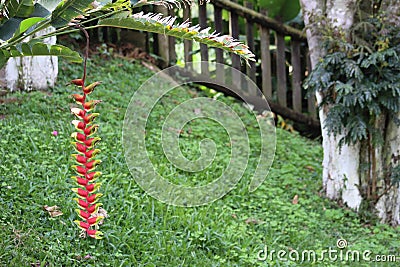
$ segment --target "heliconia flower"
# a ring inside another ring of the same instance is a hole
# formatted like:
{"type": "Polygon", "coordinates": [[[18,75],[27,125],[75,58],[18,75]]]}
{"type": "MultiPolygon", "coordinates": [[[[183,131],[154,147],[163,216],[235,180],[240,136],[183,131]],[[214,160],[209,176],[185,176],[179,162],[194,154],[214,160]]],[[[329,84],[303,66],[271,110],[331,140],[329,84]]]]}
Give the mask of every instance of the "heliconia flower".
{"type": "Polygon", "coordinates": [[[71,83],[78,86],[82,86],[83,84],[83,79],[75,79],[71,81],[71,83]]]}
{"type": "Polygon", "coordinates": [[[70,167],[77,172],[77,173],[81,175],[85,175],[87,173],[87,169],[85,167],[77,165],[74,165],[70,167]]]}
{"type": "Polygon", "coordinates": [[[76,129],[81,130],[85,130],[86,125],[85,124],[85,123],[78,120],[73,120],[71,123],[74,125],[76,129]]]}
{"type": "Polygon", "coordinates": [[[92,93],[96,86],[102,83],[100,82],[95,82],[91,84],[87,86],[86,85],[83,89],[83,92],[88,95],[88,94],[92,93]]]}
{"type": "Polygon", "coordinates": [[[86,231],[90,227],[90,223],[89,225],[88,223],[77,220],[75,220],[74,223],[76,223],[78,226],[79,227],[82,229],[86,231]]]}
{"type": "Polygon", "coordinates": [[[93,181],[99,177],[100,177],[102,173],[100,172],[90,172],[92,173],[87,173],[85,176],[85,178],[89,180],[89,181],[93,181]]]}
{"type": "Polygon", "coordinates": [[[86,111],[90,111],[94,109],[97,104],[101,102],[101,100],[93,100],[83,103],[83,106],[86,111]]]}
{"type": "Polygon", "coordinates": [[[84,134],[76,132],[75,132],[71,134],[71,137],[75,139],[77,141],[78,141],[82,142],[86,140],[86,136],[84,134]]]}
{"type": "Polygon", "coordinates": [[[87,163],[87,158],[84,156],[77,154],[72,154],[71,157],[77,161],[75,162],[81,163],[79,164],[83,164],[87,163]]]}
{"type": "Polygon", "coordinates": [[[81,104],[83,104],[85,100],[85,96],[84,96],[77,94],[72,94],[72,96],[76,102],[76,103],[81,104]]]}
{"type": "Polygon", "coordinates": [[[93,113],[85,117],[83,117],[84,122],[87,124],[89,124],[93,122],[99,115],[99,113],[93,113]]]}
{"type": "Polygon", "coordinates": [[[91,93],[100,82],[93,83],[85,87],[85,74],[83,79],[76,79],[70,82],[81,87],[84,95],[76,94],[72,95],[77,103],[81,105],[79,108],[71,108],[71,113],[75,115],[79,120],[73,120],[72,123],[78,131],[71,134],[71,136],[76,141],[71,143],[79,154],[72,154],[71,157],[80,165],[73,165],[72,168],[78,175],[71,178],[81,187],[71,189],[79,196],[73,200],[77,202],[79,209],[76,209],[77,214],[83,221],[78,220],[74,221],[81,229],[85,230],[88,236],[98,239],[102,238],[103,233],[97,230],[97,226],[104,218],[104,216],[95,216],[102,204],[97,202],[102,195],[101,193],[94,193],[100,189],[101,183],[93,183],[97,178],[101,176],[101,172],[93,171],[102,161],[94,158],[101,150],[92,148],[102,139],[99,137],[89,137],[98,131],[99,124],[92,124],[99,115],[99,113],[90,113],[101,100],[96,100],[86,101],[87,95],[91,93]]]}
{"type": "Polygon", "coordinates": [[[86,190],[90,193],[92,193],[96,191],[100,188],[101,184],[102,183],[91,183],[93,184],[89,184],[85,186],[86,190]]]}
{"type": "Polygon", "coordinates": [[[90,213],[97,213],[100,206],[102,206],[102,203],[97,203],[95,204],[94,204],[86,208],[86,211],[90,213]]]}
{"type": "Polygon", "coordinates": [[[85,112],[81,109],[77,108],[71,108],[71,113],[75,115],[76,116],[81,119],[85,116],[85,112]]]}
{"type": "Polygon", "coordinates": [[[94,150],[90,150],[86,152],[85,151],[85,155],[87,158],[91,158],[97,155],[100,151],[99,149],[92,149],[94,150]]]}
{"type": "Polygon", "coordinates": [[[84,144],[90,149],[96,145],[101,139],[102,138],[96,137],[92,138],[91,138],[84,141],[84,144]]]}
{"type": "Polygon", "coordinates": [[[84,129],[84,134],[87,134],[85,135],[90,136],[97,132],[99,125],[95,124],[93,125],[88,127],[84,129]]]}
{"type": "Polygon", "coordinates": [[[89,203],[93,203],[87,199],[89,192],[81,188],[72,188],[71,190],[76,193],[77,193],[79,197],[86,198],[86,199],[89,203]]]}
{"type": "Polygon", "coordinates": [[[91,214],[82,210],[76,209],[75,210],[80,217],[84,220],[86,220],[88,224],[89,224],[91,225],[92,224],[87,221],[88,220],[91,215],[91,214]]]}
{"type": "Polygon", "coordinates": [[[87,232],[85,233],[89,234],[87,235],[96,239],[102,239],[103,235],[103,233],[101,231],[89,229],[85,231],[87,232]]]}
{"type": "Polygon", "coordinates": [[[84,154],[86,153],[87,149],[86,145],[76,142],[71,142],[74,147],[75,147],[76,151],[84,154]]]}
{"type": "Polygon", "coordinates": [[[93,204],[104,194],[98,193],[97,194],[93,194],[89,196],[86,197],[87,202],[91,203],[89,204],[93,204]]]}
{"type": "Polygon", "coordinates": [[[71,178],[75,180],[76,183],[82,186],[86,186],[87,185],[89,181],[88,179],[77,176],[72,176],[71,178]]]}
{"type": "Polygon", "coordinates": [[[95,216],[97,217],[93,217],[89,218],[86,220],[88,224],[90,224],[92,226],[96,225],[103,219],[105,218],[102,216],[95,216]]]}
{"type": "Polygon", "coordinates": [[[93,205],[89,207],[89,203],[82,199],[78,198],[74,198],[73,200],[75,200],[80,207],[87,210],[88,212],[93,213],[89,211],[88,208],[92,209],[92,206],[95,206],[93,205]]]}

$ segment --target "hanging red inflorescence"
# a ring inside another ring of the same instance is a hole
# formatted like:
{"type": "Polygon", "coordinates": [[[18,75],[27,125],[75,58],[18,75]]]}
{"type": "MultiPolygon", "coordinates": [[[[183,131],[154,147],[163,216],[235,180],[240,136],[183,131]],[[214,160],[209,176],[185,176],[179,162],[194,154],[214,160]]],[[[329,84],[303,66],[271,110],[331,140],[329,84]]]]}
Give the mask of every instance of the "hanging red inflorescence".
{"type": "Polygon", "coordinates": [[[93,137],[100,125],[94,124],[94,120],[98,117],[98,113],[91,112],[100,101],[96,100],[87,101],[87,96],[92,93],[96,86],[100,84],[98,81],[87,86],[84,85],[84,79],[74,79],[71,83],[82,88],[82,94],[73,94],[72,96],[80,108],[72,108],[71,111],[79,120],[73,120],[72,123],[78,131],[70,135],[76,141],[72,143],[78,154],[73,154],[72,158],[76,161],[77,165],[72,166],[77,175],[72,177],[79,187],[71,189],[77,194],[78,198],[74,198],[80,208],[75,210],[81,219],[74,221],[78,226],[85,231],[88,236],[98,239],[102,238],[103,233],[97,230],[99,222],[103,220],[104,216],[98,215],[98,209],[102,204],[96,202],[103,195],[97,192],[100,187],[101,183],[95,183],[95,180],[102,174],[94,169],[102,162],[93,158],[101,151],[94,148],[101,139],[98,137],[93,137]]]}

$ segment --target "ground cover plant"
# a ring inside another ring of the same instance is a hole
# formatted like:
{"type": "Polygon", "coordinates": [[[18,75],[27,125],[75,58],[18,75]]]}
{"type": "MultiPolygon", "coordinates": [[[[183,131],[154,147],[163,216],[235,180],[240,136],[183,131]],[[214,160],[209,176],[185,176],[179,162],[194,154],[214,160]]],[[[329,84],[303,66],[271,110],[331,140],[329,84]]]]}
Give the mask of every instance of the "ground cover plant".
{"type": "MultiPolygon", "coordinates": [[[[257,131],[252,114],[237,101],[219,95],[218,100],[227,103],[239,113],[247,125],[252,147],[252,156],[245,176],[231,193],[210,205],[194,208],[182,208],[165,205],[150,197],[138,187],[125,164],[121,139],[121,132],[125,110],[133,93],[153,73],[139,63],[115,59],[105,60],[94,56],[89,63],[88,80],[101,81],[108,86],[96,87],[96,97],[104,101],[98,106],[101,142],[98,147],[103,152],[97,157],[102,160],[102,194],[108,217],[102,226],[103,240],[81,239],[74,224],[76,204],[71,201],[72,169],[70,134],[73,130],[70,120],[71,94],[76,92],[75,86],[64,86],[82,72],[81,65],[62,62],[57,86],[48,92],[14,93],[0,99],[0,266],[231,266],[393,266],[393,263],[353,262],[342,263],[325,261],[312,264],[277,260],[257,261],[257,253],[267,245],[269,249],[312,250],[319,252],[330,247],[336,249],[336,243],[339,238],[347,240],[349,250],[369,250],[374,254],[399,254],[398,229],[379,223],[368,215],[362,217],[351,211],[341,208],[320,196],[322,148],[318,142],[278,129],[276,157],[268,177],[261,187],[251,194],[247,190],[249,175],[254,168],[257,157],[257,131]],[[46,204],[49,208],[57,204],[62,215],[53,217],[43,208],[46,204]]],[[[198,141],[205,137],[212,138],[219,146],[216,161],[211,170],[190,176],[173,169],[163,157],[159,142],[161,126],[160,121],[175,104],[205,93],[188,88],[174,91],[162,100],[162,104],[154,109],[149,120],[148,150],[159,171],[175,183],[193,185],[211,181],[224,165],[224,159],[229,156],[226,133],[218,125],[206,120],[196,121],[186,127],[182,136],[182,149],[188,156],[196,157],[198,141]]]]}

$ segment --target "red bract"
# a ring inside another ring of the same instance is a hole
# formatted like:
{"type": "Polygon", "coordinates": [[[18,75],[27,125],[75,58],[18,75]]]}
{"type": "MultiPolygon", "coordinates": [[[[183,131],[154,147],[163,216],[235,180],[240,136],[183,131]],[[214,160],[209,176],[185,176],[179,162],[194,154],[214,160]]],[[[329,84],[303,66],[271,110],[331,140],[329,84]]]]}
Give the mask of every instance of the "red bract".
{"type": "Polygon", "coordinates": [[[86,230],[86,232],[89,236],[94,238],[97,239],[101,239],[103,234],[103,233],[97,230],[92,230],[88,229],[90,230],[86,230]]]}
{"type": "Polygon", "coordinates": [[[102,139],[98,137],[94,137],[84,141],[84,144],[89,148],[91,148],[95,146],[95,145],[102,139]]]}
{"type": "Polygon", "coordinates": [[[84,122],[87,124],[92,123],[95,119],[95,118],[99,116],[99,113],[93,113],[83,118],[84,122]]]}
{"type": "Polygon", "coordinates": [[[103,194],[93,194],[87,197],[86,198],[87,202],[92,203],[90,204],[94,204],[102,195],[103,194]]]}
{"type": "Polygon", "coordinates": [[[77,94],[73,94],[72,96],[76,102],[76,103],[80,104],[84,103],[85,99],[85,97],[81,95],[77,94]]]}
{"type": "Polygon", "coordinates": [[[100,151],[99,149],[92,149],[94,150],[87,151],[85,154],[86,157],[89,158],[95,157],[100,151]]]}
{"type": "Polygon", "coordinates": [[[73,96],[75,100],[80,106],[80,108],[72,108],[71,113],[75,115],[79,120],[73,120],[72,123],[79,132],[75,132],[70,136],[77,142],[72,142],[75,149],[80,154],[73,154],[72,157],[79,165],[73,165],[72,167],[78,175],[71,178],[81,187],[71,189],[77,194],[78,198],[74,198],[80,208],[76,210],[79,216],[83,221],[76,220],[75,223],[86,232],[88,236],[98,239],[102,238],[102,233],[96,229],[98,224],[105,217],[96,215],[102,203],[95,204],[102,195],[99,193],[93,193],[100,189],[100,183],[94,183],[94,180],[101,176],[101,172],[92,172],[102,161],[93,158],[101,151],[98,149],[92,149],[101,139],[98,137],[89,137],[95,134],[99,126],[96,124],[91,125],[99,113],[90,113],[101,100],[96,100],[86,101],[88,94],[92,93],[95,87],[101,83],[97,82],[93,83],[85,87],[85,74],[83,79],[76,79],[71,82],[81,88],[83,95],[75,94],[73,96]]]}
{"type": "Polygon", "coordinates": [[[85,175],[86,179],[90,180],[88,181],[93,181],[99,177],[100,177],[102,173],[100,172],[90,172],[92,173],[88,173],[85,175]]]}
{"type": "Polygon", "coordinates": [[[82,142],[86,140],[86,136],[84,134],[76,132],[75,132],[71,134],[71,137],[75,139],[76,141],[80,141],[82,142]]]}
{"type": "Polygon", "coordinates": [[[86,179],[81,177],[73,176],[72,175],[72,179],[74,179],[76,183],[80,185],[85,186],[88,184],[89,180],[86,179]]]}
{"type": "Polygon", "coordinates": [[[84,144],[83,144],[76,142],[72,142],[72,143],[77,151],[84,154],[85,152],[86,154],[87,148],[84,144]]]}
{"type": "Polygon", "coordinates": [[[102,204],[101,203],[97,203],[97,204],[92,205],[86,208],[87,212],[92,213],[97,213],[97,212],[99,208],[102,204]]]}
{"type": "Polygon", "coordinates": [[[87,127],[84,129],[84,133],[86,136],[90,136],[94,134],[97,130],[99,126],[100,125],[95,124],[94,125],[87,127]]]}

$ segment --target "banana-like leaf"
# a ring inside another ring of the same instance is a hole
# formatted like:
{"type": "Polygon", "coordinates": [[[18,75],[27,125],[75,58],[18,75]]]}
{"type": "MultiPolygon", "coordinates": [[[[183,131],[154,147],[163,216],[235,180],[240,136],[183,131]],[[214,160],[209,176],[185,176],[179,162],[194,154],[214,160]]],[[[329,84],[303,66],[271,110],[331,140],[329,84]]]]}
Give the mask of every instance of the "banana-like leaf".
{"type": "Polygon", "coordinates": [[[51,22],[52,26],[56,28],[58,28],[66,25],[73,19],[85,13],[85,11],[93,1],[94,0],[70,0],[66,1],[63,1],[56,7],[52,13],[51,22]]]}
{"type": "Polygon", "coordinates": [[[11,46],[8,50],[4,49],[0,50],[0,68],[2,68],[7,62],[10,57],[33,56],[57,56],[65,58],[72,62],[80,62],[83,60],[78,53],[74,51],[67,47],[60,45],[51,45],[43,43],[37,40],[32,40],[17,46],[11,46]]]}
{"type": "Polygon", "coordinates": [[[176,17],[163,17],[162,14],[146,13],[140,12],[129,17],[121,18],[107,18],[99,21],[98,24],[102,26],[106,26],[140,30],[162,34],[164,34],[175,37],[180,38],[193,40],[213,47],[220,48],[226,51],[234,53],[240,56],[247,61],[254,61],[254,54],[250,51],[246,45],[229,36],[222,36],[214,32],[210,34],[210,28],[208,28],[201,30],[199,25],[191,26],[189,22],[185,22],[180,24],[174,24],[176,17]]]}

